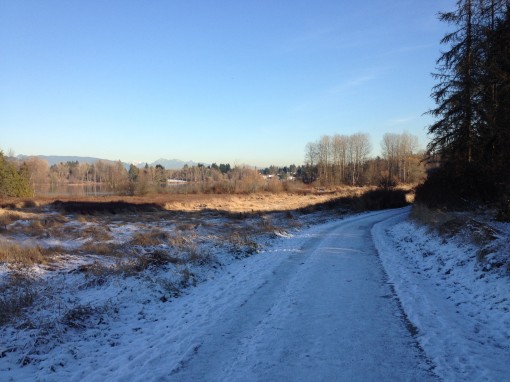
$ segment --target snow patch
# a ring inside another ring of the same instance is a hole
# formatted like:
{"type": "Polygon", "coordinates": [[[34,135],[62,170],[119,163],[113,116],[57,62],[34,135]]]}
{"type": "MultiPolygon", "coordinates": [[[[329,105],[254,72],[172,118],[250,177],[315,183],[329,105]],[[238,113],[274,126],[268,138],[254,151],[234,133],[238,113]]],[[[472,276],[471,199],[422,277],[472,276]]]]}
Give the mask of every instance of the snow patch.
{"type": "Polygon", "coordinates": [[[437,374],[446,380],[484,380],[501,381],[510,379],[510,284],[508,275],[503,272],[485,272],[477,261],[478,246],[469,243],[459,237],[454,237],[447,240],[410,221],[394,218],[375,225],[372,230],[372,235],[384,266],[410,320],[418,329],[418,338],[422,347],[435,364],[437,374]]]}

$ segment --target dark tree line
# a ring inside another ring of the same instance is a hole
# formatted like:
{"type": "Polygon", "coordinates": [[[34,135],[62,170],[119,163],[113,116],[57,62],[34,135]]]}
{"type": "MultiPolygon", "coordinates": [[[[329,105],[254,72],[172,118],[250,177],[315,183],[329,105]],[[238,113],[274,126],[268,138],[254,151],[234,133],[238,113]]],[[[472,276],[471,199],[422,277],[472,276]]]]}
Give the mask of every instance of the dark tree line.
{"type": "Polygon", "coordinates": [[[428,147],[428,158],[439,162],[439,169],[434,173],[429,174],[429,179],[419,194],[425,201],[449,204],[464,201],[493,201],[508,192],[510,181],[509,153],[510,141],[510,1],[492,0],[457,0],[455,11],[440,13],[440,20],[452,25],[454,30],[444,36],[441,43],[447,47],[438,60],[437,72],[433,75],[437,82],[431,94],[437,106],[429,112],[436,120],[428,129],[432,139],[428,147]]]}

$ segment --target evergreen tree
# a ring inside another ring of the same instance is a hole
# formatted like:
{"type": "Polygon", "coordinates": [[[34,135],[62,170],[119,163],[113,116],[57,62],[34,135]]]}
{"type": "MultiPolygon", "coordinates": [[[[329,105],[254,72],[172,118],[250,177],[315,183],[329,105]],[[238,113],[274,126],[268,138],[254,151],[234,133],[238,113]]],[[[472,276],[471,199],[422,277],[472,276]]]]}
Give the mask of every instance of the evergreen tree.
{"type": "Polygon", "coordinates": [[[438,106],[429,112],[437,119],[429,128],[429,133],[433,136],[428,148],[429,158],[439,157],[441,166],[417,192],[416,197],[429,204],[436,204],[464,206],[470,201],[493,201],[501,197],[510,184],[510,171],[508,167],[510,140],[510,0],[458,0],[455,12],[440,13],[440,19],[456,26],[456,30],[443,38],[441,43],[449,45],[449,50],[443,53],[438,61],[439,72],[433,75],[439,81],[432,91],[432,96],[438,106]]]}
{"type": "Polygon", "coordinates": [[[5,159],[3,152],[0,151],[0,197],[29,197],[33,195],[33,192],[30,185],[28,170],[26,166],[23,167],[18,171],[15,164],[8,161],[5,159]]]}
{"type": "Polygon", "coordinates": [[[438,72],[432,75],[439,81],[432,91],[432,96],[437,105],[435,109],[428,112],[438,119],[429,128],[429,132],[433,137],[428,147],[429,154],[433,155],[439,153],[445,161],[457,168],[464,168],[473,162],[476,137],[476,132],[481,122],[479,111],[480,96],[477,82],[480,78],[479,67],[481,53],[478,45],[479,34],[475,24],[474,6],[472,0],[458,0],[457,5],[457,11],[440,13],[440,20],[456,26],[456,30],[445,35],[441,43],[450,45],[450,49],[442,54],[438,61],[438,72]]]}
{"type": "Polygon", "coordinates": [[[507,2],[491,0],[484,10],[487,24],[485,28],[486,48],[487,52],[485,58],[484,64],[486,71],[483,84],[485,89],[483,100],[483,110],[486,123],[486,127],[480,135],[484,155],[482,159],[486,169],[497,182],[509,182],[510,171],[508,167],[510,140],[510,12],[507,2]]]}
{"type": "Polygon", "coordinates": [[[130,182],[135,182],[138,178],[140,170],[133,164],[130,164],[130,166],[128,172],[128,178],[130,182]]]}

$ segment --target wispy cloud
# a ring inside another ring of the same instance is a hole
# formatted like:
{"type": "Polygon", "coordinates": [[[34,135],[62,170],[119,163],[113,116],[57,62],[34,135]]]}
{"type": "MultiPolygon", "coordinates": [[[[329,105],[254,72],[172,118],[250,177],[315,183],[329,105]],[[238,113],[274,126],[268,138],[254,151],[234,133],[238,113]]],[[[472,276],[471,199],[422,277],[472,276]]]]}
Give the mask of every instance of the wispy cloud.
{"type": "Polygon", "coordinates": [[[332,94],[336,94],[344,92],[348,90],[360,87],[379,78],[383,73],[390,68],[386,66],[381,66],[379,67],[374,67],[361,70],[357,73],[353,74],[352,77],[345,78],[343,81],[332,87],[327,91],[332,94]]]}
{"type": "Polygon", "coordinates": [[[435,49],[437,49],[438,44],[433,44],[429,43],[431,44],[423,44],[411,45],[400,47],[396,50],[396,52],[403,53],[414,52],[422,50],[435,49]]]}
{"type": "Polygon", "coordinates": [[[361,86],[375,79],[377,75],[373,74],[365,74],[349,79],[344,82],[334,86],[327,91],[334,94],[343,92],[347,90],[361,86]]]}
{"type": "Polygon", "coordinates": [[[416,120],[416,116],[401,116],[403,117],[398,117],[390,119],[391,120],[386,121],[384,125],[390,127],[395,126],[399,126],[407,124],[415,120],[416,120]]]}
{"type": "Polygon", "coordinates": [[[381,73],[387,69],[386,67],[380,67],[378,68],[371,68],[357,73],[351,77],[347,77],[337,83],[325,88],[317,90],[317,92],[308,99],[298,104],[294,109],[294,111],[300,111],[314,109],[328,103],[330,101],[347,94],[352,90],[363,86],[377,79],[381,74],[381,73]]]}
{"type": "Polygon", "coordinates": [[[307,99],[298,104],[294,108],[294,112],[300,112],[305,110],[316,109],[322,105],[327,104],[331,101],[337,102],[339,97],[347,96],[349,92],[355,89],[360,88],[369,83],[376,80],[386,71],[391,68],[386,66],[367,68],[363,70],[360,70],[350,76],[346,76],[336,83],[322,89],[319,89],[307,99]]]}
{"type": "Polygon", "coordinates": [[[308,53],[311,51],[323,50],[332,51],[340,51],[352,49],[369,44],[369,41],[361,35],[350,35],[346,34],[340,29],[338,25],[333,26],[318,26],[314,28],[309,28],[289,38],[282,40],[276,41],[275,48],[279,54],[308,53]]]}

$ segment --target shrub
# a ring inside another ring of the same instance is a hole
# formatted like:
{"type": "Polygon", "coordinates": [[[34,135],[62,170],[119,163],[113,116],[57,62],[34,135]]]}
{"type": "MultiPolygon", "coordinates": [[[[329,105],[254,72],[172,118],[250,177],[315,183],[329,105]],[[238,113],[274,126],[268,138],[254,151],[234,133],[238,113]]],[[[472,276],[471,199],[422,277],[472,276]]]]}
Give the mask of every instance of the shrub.
{"type": "Polygon", "coordinates": [[[359,209],[364,210],[377,210],[403,207],[409,204],[406,199],[406,191],[399,189],[391,189],[383,188],[381,189],[371,190],[366,192],[358,199],[359,209]]]}
{"type": "Polygon", "coordinates": [[[24,309],[32,305],[37,297],[36,289],[34,286],[34,280],[23,270],[15,270],[10,273],[7,282],[0,287],[0,325],[3,325],[11,321],[22,313],[24,309]]]}
{"type": "Polygon", "coordinates": [[[32,305],[36,298],[37,294],[34,289],[27,285],[28,286],[21,286],[13,288],[5,292],[0,295],[0,325],[3,325],[11,321],[17,316],[21,314],[24,309],[32,305]]]}
{"type": "Polygon", "coordinates": [[[231,251],[238,255],[243,255],[248,256],[258,252],[259,246],[256,242],[251,239],[249,234],[245,231],[231,231],[226,238],[226,239],[230,246],[231,251]]]}
{"type": "Polygon", "coordinates": [[[465,217],[459,216],[455,213],[439,209],[433,209],[429,208],[423,204],[419,203],[414,205],[410,215],[412,220],[421,225],[423,225],[436,232],[440,235],[446,237],[452,237],[455,235],[459,234],[463,227],[465,227],[467,220],[465,217]]]}
{"type": "Polygon", "coordinates": [[[0,197],[32,197],[33,192],[30,186],[29,179],[27,172],[22,169],[18,170],[15,164],[10,162],[5,159],[3,152],[0,151],[0,197]]]}
{"type": "Polygon", "coordinates": [[[140,260],[146,262],[146,267],[154,266],[155,267],[159,267],[163,266],[167,264],[180,264],[185,263],[183,259],[171,255],[167,252],[162,250],[156,250],[151,252],[144,256],[142,256],[140,260]]]}
{"type": "Polygon", "coordinates": [[[484,203],[491,202],[497,199],[498,195],[497,187],[494,181],[486,174],[474,167],[457,170],[445,167],[429,171],[427,180],[416,189],[415,201],[426,205],[431,208],[445,208],[453,210],[460,210],[472,207],[475,204],[480,202],[484,203]]]}
{"type": "Polygon", "coordinates": [[[284,187],[282,181],[281,181],[276,177],[269,180],[268,181],[266,187],[267,191],[273,193],[279,193],[283,191],[284,187]]]}
{"type": "Polygon", "coordinates": [[[61,323],[71,328],[78,329],[85,329],[88,322],[92,326],[91,320],[94,316],[105,313],[108,308],[104,307],[93,306],[89,304],[81,304],[75,306],[71,309],[67,310],[61,319],[61,323]]]}
{"type": "Polygon", "coordinates": [[[168,235],[166,232],[155,229],[147,232],[138,232],[134,234],[130,244],[134,245],[147,246],[153,246],[166,243],[168,240],[168,235]]]}

